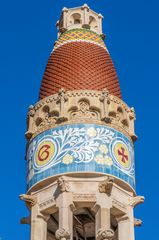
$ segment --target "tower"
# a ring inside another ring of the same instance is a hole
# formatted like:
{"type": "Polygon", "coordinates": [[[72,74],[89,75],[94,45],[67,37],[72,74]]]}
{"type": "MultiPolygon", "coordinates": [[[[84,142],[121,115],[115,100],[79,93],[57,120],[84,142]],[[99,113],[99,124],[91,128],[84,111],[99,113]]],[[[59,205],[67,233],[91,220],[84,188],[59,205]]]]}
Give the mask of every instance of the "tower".
{"type": "Polygon", "coordinates": [[[103,40],[105,36],[102,31],[102,15],[91,10],[85,3],[82,7],[68,9],[64,7],[60,19],[57,23],[58,37],[50,56],[45,70],[40,89],[39,100],[34,106],[29,106],[26,137],[28,142],[26,155],[27,169],[27,192],[19,197],[25,201],[30,212],[30,216],[21,220],[22,223],[29,223],[31,227],[31,240],[94,240],[134,240],[134,226],[141,225],[141,220],[134,218],[133,210],[135,206],[144,201],[144,197],[136,195],[135,188],[134,151],[134,142],[136,138],[134,131],[135,112],[122,99],[117,74],[109,53],[103,40]]]}

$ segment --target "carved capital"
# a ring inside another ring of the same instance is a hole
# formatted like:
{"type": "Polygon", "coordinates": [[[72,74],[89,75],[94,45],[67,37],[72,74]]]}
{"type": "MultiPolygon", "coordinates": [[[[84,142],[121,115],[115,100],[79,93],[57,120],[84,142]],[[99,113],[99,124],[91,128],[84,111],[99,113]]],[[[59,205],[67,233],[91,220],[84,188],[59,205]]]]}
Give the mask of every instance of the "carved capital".
{"type": "Polygon", "coordinates": [[[145,199],[144,196],[137,196],[132,198],[131,197],[130,204],[132,207],[135,207],[139,204],[143,203],[145,199]]]}
{"type": "Polygon", "coordinates": [[[61,228],[56,231],[55,236],[57,240],[62,240],[60,239],[65,240],[70,239],[70,233],[68,229],[61,228]]]}
{"type": "Polygon", "coordinates": [[[111,229],[99,229],[97,233],[97,240],[109,240],[113,239],[114,235],[114,231],[111,229]]]}
{"type": "Polygon", "coordinates": [[[109,195],[111,194],[112,189],[114,181],[114,179],[110,177],[107,178],[103,181],[100,183],[99,182],[99,187],[98,188],[100,193],[105,193],[109,195]]]}
{"type": "Polygon", "coordinates": [[[19,197],[19,198],[29,204],[30,207],[34,206],[37,202],[37,198],[34,196],[25,194],[21,194],[19,197]]]}
{"type": "Polygon", "coordinates": [[[64,177],[60,177],[60,179],[59,177],[57,181],[58,187],[59,187],[61,192],[69,192],[70,188],[70,185],[69,184],[64,177]]]}

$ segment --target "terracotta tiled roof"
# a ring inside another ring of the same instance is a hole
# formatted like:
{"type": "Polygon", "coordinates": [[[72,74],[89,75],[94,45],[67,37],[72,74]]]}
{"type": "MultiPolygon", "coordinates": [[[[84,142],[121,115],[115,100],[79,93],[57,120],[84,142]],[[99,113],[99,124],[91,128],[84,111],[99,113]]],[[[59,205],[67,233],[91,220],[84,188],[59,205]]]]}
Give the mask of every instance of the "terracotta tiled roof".
{"type": "Polygon", "coordinates": [[[120,88],[117,75],[109,53],[103,48],[99,46],[92,43],[86,42],[71,42],[63,45],[54,50],[51,55],[48,61],[42,81],[40,91],[40,99],[48,96],[58,92],[62,87],[66,90],[81,90],[79,89],[100,90],[107,88],[110,93],[118,97],[122,97],[121,96],[120,88]]]}

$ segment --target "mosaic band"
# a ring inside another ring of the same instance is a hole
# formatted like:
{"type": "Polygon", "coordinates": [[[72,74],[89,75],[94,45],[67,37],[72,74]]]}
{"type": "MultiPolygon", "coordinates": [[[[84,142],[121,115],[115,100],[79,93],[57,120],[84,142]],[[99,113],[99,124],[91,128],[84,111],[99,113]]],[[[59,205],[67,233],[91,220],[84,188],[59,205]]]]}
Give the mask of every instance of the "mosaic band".
{"type": "Polygon", "coordinates": [[[123,134],[111,128],[105,126],[92,124],[74,124],[57,127],[48,130],[34,138],[31,142],[28,149],[27,154],[28,173],[27,174],[27,188],[29,188],[40,181],[47,178],[58,174],[74,172],[93,172],[109,174],[117,177],[126,182],[134,188],[135,187],[134,172],[134,154],[132,142],[123,134]]]}

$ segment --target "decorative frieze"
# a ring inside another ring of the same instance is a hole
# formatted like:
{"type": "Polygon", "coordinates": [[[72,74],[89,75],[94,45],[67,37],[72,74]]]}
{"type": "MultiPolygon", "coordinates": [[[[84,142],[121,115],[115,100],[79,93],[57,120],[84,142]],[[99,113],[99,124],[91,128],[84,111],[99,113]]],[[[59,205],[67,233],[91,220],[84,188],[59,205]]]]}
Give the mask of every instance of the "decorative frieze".
{"type": "Polygon", "coordinates": [[[82,194],[79,193],[77,194],[73,194],[73,201],[78,202],[96,202],[96,194],[92,194],[86,193],[87,194],[80,193],[82,194]]]}
{"type": "Polygon", "coordinates": [[[105,124],[114,128],[115,128],[131,138],[133,141],[137,138],[134,132],[134,127],[135,113],[133,108],[129,108],[122,100],[117,97],[112,95],[105,89],[102,91],[85,90],[67,91],[67,92],[63,89],[61,89],[58,94],[55,94],[44,99],[40,101],[34,106],[31,105],[29,108],[27,124],[27,128],[26,137],[29,140],[33,138],[37,135],[46,130],[61,124],[78,122],[79,123],[83,122],[88,123],[92,123],[105,124]]]}

